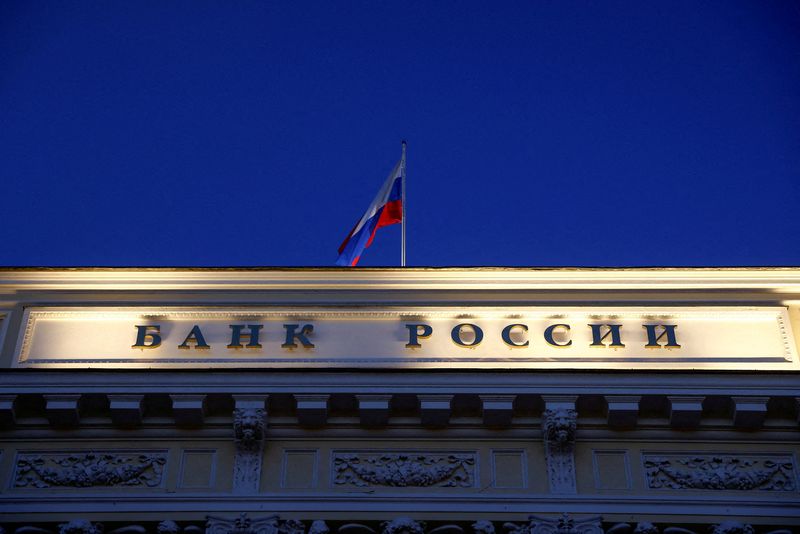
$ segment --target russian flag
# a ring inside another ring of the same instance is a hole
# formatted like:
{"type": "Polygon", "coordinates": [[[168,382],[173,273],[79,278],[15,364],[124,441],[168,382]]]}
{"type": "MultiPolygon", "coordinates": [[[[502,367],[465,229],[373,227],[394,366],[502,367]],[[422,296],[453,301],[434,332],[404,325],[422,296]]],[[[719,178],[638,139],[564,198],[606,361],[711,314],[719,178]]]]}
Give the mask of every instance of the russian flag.
{"type": "Polygon", "coordinates": [[[355,225],[338,249],[339,255],[336,264],[340,266],[356,266],[364,249],[371,244],[378,228],[402,222],[403,211],[402,206],[402,160],[397,163],[363,216],[355,225]]]}

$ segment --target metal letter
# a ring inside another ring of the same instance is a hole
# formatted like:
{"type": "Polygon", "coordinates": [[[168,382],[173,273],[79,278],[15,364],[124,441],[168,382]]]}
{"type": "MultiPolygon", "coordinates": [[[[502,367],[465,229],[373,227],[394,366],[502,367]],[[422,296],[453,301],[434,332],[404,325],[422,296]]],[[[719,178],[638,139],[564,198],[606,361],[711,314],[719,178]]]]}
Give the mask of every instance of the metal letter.
{"type": "Polygon", "coordinates": [[[419,342],[419,338],[427,338],[431,336],[433,331],[431,326],[427,324],[406,324],[405,326],[409,332],[409,342],[404,346],[407,348],[418,348],[422,346],[419,342]]]}
{"type": "Polygon", "coordinates": [[[675,332],[677,325],[667,325],[647,324],[642,326],[647,330],[648,342],[645,346],[645,348],[660,348],[663,346],[658,342],[666,335],[667,337],[667,341],[663,348],[679,348],[682,346],[677,343],[675,332]],[[661,326],[663,330],[660,335],[656,336],[656,327],[661,326]]]}
{"type": "Polygon", "coordinates": [[[250,333],[243,333],[242,330],[246,325],[236,324],[228,326],[232,329],[231,343],[226,348],[242,348],[241,340],[242,336],[246,337],[248,341],[246,348],[262,348],[262,346],[259,342],[259,335],[260,331],[263,327],[263,325],[247,325],[250,333]]]}
{"type": "Polygon", "coordinates": [[[314,348],[314,346],[306,336],[309,334],[313,333],[313,324],[308,324],[304,325],[299,333],[295,332],[299,325],[297,324],[287,324],[283,325],[286,330],[286,335],[285,342],[280,346],[283,348],[296,348],[298,343],[295,343],[295,339],[299,340],[304,348],[314,348]]]}
{"type": "Polygon", "coordinates": [[[160,325],[136,325],[137,331],[136,345],[132,345],[132,348],[146,349],[150,349],[159,347],[161,343],[160,325]],[[152,329],[152,332],[147,330],[152,329]],[[148,344],[148,340],[151,342],[148,344]]]}
{"type": "Polygon", "coordinates": [[[528,329],[528,326],[524,324],[512,324],[505,327],[502,331],[502,340],[509,346],[518,348],[522,347],[526,347],[529,345],[529,341],[527,339],[522,343],[519,344],[514,342],[511,338],[511,331],[516,327],[520,328],[527,333],[528,329]]]}
{"type": "Polygon", "coordinates": [[[570,330],[570,325],[566,324],[555,324],[546,328],[544,332],[544,336],[545,340],[549,345],[559,347],[566,347],[572,345],[572,340],[569,340],[565,343],[557,343],[553,337],[554,330],[557,328],[563,328],[568,331],[570,330]]]}
{"type": "Polygon", "coordinates": [[[483,340],[483,333],[480,327],[474,324],[464,323],[455,326],[451,332],[451,337],[454,343],[462,347],[473,347],[478,345],[483,340]],[[461,331],[463,327],[468,327],[472,329],[475,335],[474,341],[468,344],[463,342],[461,338],[461,331]]]}
{"type": "Polygon", "coordinates": [[[592,330],[592,335],[593,341],[590,346],[593,347],[622,347],[626,346],[621,342],[620,330],[622,325],[618,324],[609,324],[605,325],[599,324],[589,324],[592,330]],[[612,342],[608,345],[604,344],[603,341],[610,333],[612,342]],[[606,325],[608,328],[607,332],[601,336],[601,328],[606,325]]]}
{"type": "Polygon", "coordinates": [[[189,343],[195,343],[195,349],[209,349],[210,347],[206,342],[202,333],[200,329],[199,325],[194,325],[190,332],[185,339],[182,344],[177,347],[180,349],[191,349],[189,343]]]}

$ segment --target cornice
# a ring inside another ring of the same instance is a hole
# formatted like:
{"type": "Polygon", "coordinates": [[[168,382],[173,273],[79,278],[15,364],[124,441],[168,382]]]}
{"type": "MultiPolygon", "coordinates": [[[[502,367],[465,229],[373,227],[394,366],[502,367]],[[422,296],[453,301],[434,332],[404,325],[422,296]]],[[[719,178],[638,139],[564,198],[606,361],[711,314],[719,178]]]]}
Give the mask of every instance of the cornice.
{"type": "Polygon", "coordinates": [[[518,372],[514,371],[442,372],[401,371],[383,372],[348,370],[337,372],[301,370],[266,371],[249,369],[230,372],[198,369],[175,371],[112,371],[100,370],[82,371],[4,370],[0,372],[0,394],[40,393],[45,384],[49,393],[68,394],[152,393],[157,392],[181,393],[262,394],[311,394],[323,391],[328,394],[388,393],[393,394],[440,394],[445,383],[449,392],[455,394],[641,395],[757,395],[798,397],[797,373],[741,372],[716,373],[710,372],[518,372]]]}
{"type": "Polygon", "coordinates": [[[331,290],[335,291],[416,290],[518,290],[522,291],[543,290],[753,290],[767,293],[800,294],[800,268],[788,267],[726,268],[398,268],[360,269],[318,268],[276,268],[272,269],[220,268],[0,268],[0,294],[27,291],[154,291],[331,290]]]}

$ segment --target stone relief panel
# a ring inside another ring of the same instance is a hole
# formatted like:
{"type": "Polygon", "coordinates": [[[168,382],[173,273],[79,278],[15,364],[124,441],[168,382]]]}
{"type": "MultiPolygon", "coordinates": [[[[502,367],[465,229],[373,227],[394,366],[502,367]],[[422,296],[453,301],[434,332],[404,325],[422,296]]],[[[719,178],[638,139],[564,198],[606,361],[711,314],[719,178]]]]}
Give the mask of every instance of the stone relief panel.
{"type": "Polygon", "coordinates": [[[747,490],[774,491],[797,491],[797,481],[792,457],[788,455],[722,455],[664,454],[655,455],[645,454],[643,458],[647,487],[651,489],[747,490]]]}
{"type": "Polygon", "coordinates": [[[467,488],[476,486],[476,473],[475,468],[477,461],[475,452],[389,451],[335,451],[332,456],[333,484],[339,486],[351,486],[362,487],[373,486],[396,487],[454,487],[467,488]]]}
{"type": "Polygon", "coordinates": [[[167,450],[155,451],[117,451],[23,452],[18,454],[14,465],[13,488],[48,488],[133,487],[150,488],[161,487],[164,482],[164,471],[167,460],[167,450]]]}

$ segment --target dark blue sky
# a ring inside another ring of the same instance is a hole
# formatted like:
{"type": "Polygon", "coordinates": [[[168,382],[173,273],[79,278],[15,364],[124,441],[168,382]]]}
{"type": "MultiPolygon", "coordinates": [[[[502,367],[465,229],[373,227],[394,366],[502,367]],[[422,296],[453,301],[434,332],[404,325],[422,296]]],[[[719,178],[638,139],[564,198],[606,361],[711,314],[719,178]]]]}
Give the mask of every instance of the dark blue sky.
{"type": "MultiPolygon", "coordinates": [[[[400,140],[408,139],[408,265],[636,266],[657,265],[800,265],[800,9],[796,2],[692,1],[680,2],[187,2],[0,2],[0,265],[309,266],[334,264],[338,245],[362,213],[400,155],[400,140]]],[[[359,265],[399,265],[399,225],[381,230],[359,265]]]]}

